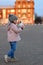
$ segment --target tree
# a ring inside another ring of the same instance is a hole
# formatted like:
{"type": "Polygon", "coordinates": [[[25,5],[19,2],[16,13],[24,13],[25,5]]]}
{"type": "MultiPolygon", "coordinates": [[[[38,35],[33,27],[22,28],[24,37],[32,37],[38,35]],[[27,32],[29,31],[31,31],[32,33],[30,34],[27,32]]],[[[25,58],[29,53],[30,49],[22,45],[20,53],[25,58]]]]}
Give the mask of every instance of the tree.
{"type": "Polygon", "coordinates": [[[42,20],[40,16],[37,16],[35,19],[35,23],[38,24],[38,23],[42,24],[42,20]]]}

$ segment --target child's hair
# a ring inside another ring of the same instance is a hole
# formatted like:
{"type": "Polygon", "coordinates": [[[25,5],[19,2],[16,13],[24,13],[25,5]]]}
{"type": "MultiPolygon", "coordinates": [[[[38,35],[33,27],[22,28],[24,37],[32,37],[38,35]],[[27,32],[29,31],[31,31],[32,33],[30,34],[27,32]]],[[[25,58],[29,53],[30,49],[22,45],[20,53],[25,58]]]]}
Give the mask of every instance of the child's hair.
{"type": "Polygon", "coordinates": [[[14,23],[14,20],[18,20],[18,17],[12,14],[9,14],[9,18],[8,18],[11,23],[14,23]]]}
{"type": "Polygon", "coordinates": [[[14,23],[14,21],[9,21],[12,23],[14,23]]]}

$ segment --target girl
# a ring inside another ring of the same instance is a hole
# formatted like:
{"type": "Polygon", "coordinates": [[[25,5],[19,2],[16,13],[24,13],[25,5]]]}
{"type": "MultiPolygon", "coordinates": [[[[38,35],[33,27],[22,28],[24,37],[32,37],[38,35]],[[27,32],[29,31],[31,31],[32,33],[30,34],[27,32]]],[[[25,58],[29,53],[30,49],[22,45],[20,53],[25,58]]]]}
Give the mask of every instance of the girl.
{"type": "Polygon", "coordinates": [[[8,38],[8,42],[9,42],[11,47],[7,55],[4,56],[5,60],[5,62],[12,61],[16,61],[15,55],[16,45],[17,41],[20,41],[21,39],[19,33],[23,30],[23,26],[19,28],[17,27],[17,23],[16,25],[18,19],[17,16],[10,14],[9,16],[9,20],[10,22],[8,26],[8,36],[7,34],[8,38]]]}

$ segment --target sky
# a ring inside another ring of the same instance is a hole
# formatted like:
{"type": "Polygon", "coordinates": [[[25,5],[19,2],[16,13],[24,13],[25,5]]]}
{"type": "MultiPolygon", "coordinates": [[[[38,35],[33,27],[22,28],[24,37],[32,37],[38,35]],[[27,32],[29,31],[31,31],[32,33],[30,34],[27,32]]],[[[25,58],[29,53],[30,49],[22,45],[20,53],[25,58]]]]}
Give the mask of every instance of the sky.
{"type": "MultiPolygon", "coordinates": [[[[37,13],[38,16],[43,16],[43,0],[34,0],[34,12],[37,13]]],[[[7,6],[8,5],[13,6],[15,1],[17,0],[0,0],[0,6],[7,6]]]]}

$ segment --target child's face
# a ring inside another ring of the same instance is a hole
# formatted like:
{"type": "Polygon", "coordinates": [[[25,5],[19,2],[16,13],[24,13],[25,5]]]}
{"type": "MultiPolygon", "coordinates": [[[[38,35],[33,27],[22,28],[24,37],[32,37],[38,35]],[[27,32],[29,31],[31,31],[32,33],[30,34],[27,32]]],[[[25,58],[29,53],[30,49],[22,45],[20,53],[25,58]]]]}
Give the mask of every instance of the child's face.
{"type": "Polygon", "coordinates": [[[17,24],[17,20],[14,20],[14,23],[17,24]]]}
{"type": "Polygon", "coordinates": [[[21,23],[20,22],[20,20],[17,20],[17,24],[21,23]]]}

